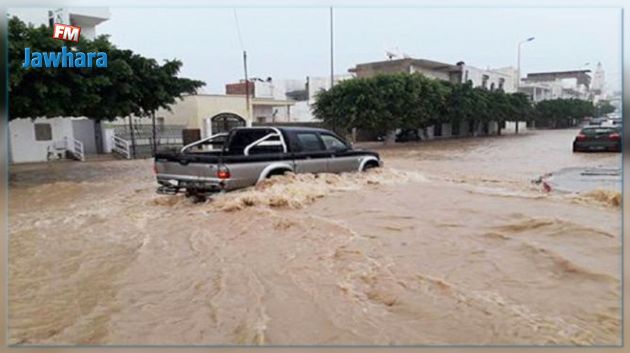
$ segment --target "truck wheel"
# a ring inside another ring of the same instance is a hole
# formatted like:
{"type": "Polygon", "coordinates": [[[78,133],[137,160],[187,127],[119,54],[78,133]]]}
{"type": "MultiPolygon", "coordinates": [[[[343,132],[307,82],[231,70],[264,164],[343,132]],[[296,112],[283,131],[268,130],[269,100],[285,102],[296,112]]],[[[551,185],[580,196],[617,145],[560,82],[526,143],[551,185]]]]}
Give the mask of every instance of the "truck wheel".
{"type": "Polygon", "coordinates": [[[290,170],[282,169],[275,169],[277,170],[272,170],[268,175],[267,173],[266,179],[268,179],[274,176],[284,175],[289,172],[290,172],[290,170]]]}
{"type": "Polygon", "coordinates": [[[193,203],[198,203],[205,202],[207,198],[204,194],[201,194],[199,193],[195,190],[188,190],[187,188],[185,195],[187,198],[191,199],[193,203]]]}
{"type": "Polygon", "coordinates": [[[371,169],[378,168],[379,166],[379,164],[377,162],[373,161],[368,161],[364,166],[362,170],[364,172],[365,172],[371,169]]]}

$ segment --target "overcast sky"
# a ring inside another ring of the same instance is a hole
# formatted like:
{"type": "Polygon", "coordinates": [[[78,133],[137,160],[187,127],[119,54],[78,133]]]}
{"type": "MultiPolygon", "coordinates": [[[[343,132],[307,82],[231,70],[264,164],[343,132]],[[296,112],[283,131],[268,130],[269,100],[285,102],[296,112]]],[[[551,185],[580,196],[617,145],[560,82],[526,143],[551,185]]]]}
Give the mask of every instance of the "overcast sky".
{"type": "MultiPolygon", "coordinates": [[[[619,90],[621,81],[621,10],[614,8],[408,8],[334,8],[335,73],[345,73],[357,63],[385,60],[385,49],[396,47],[412,57],[454,63],[461,60],[479,68],[517,66],[517,42],[533,35],[537,39],[522,46],[522,73],[559,70],[594,69],[598,61],[604,65],[609,90],[619,90]]],[[[203,80],[206,84],[205,93],[224,93],[224,83],[237,81],[243,77],[242,48],[247,50],[250,77],[301,78],[308,76],[328,76],[330,72],[330,37],[329,8],[310,8],[184,8],[180,9],[110,8],[111,19],[97,27],[98,34],[110,34],[113,42],[121,48],[128,48],[155,59],[180,59],[184,63],[182,76],[203,80]],[[238,33],[239,26],[243,48],[238,33]]]]}

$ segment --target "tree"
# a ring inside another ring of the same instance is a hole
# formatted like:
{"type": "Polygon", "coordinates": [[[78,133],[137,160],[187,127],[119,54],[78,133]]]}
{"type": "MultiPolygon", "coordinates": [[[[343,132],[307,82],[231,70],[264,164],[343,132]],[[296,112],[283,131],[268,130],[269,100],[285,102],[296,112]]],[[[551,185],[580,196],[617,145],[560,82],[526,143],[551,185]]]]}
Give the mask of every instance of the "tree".
{"type": "Polygon", "coordinates": [[[535,119],[538,125],[550,128],[564,128],[574,126],[582,119],[588,116],[592,116],[594,112],[594,107],[592,102],[578,99],[563,99],[545,100],[537,103],[535,107],[535,119]]]}
{"type": "Polygon", "coordinates": [[[599,100],[594,109],[594,116],[600,117],[614,112],[617,109],[607,100],[599,100]]]}
{"type": "Polygon", "coordinates": [[[509,115],[514,118],[515,122],[515,127],[517,133],[518,131],[518,125],[519,121],[528,121],[532,120],[533,116],[533,108],[532,104],[527,96],[528,95],[519,92],[508,95],[508,107],[509,115]]]}
{"type": "Polygon", "coordinates": [[[313,110],[315,115],[329,125],[347,129],[351,127],[363,128],[388,134],[387,140],[391,141],[396,128],[417,129],[440,121],[445,109],[447,87],[434,80],[429,79],[419,74],[389,74],[343,81],[328,90],[318,92],[317,99],[313,110]]]}
{"type": "Polygon", "coordinates": [[[156,61],[134,53],[130,50],[120,49],[111,44],[107,36],[100,36],[94,40],[83,39],[71,48],[84,52],[102,51],[108,53],[108,68],[74,68],[22,69],[24,47],[29,47],[33,51],[49,52],[58,51],[65,43],[51,38],[51,29],[43,25],[38,27],[26,25],[16,17],[9,19],[10,94],[11,98],[10,119],[31,117],[85,116],[98,120],[109,120],[130,115],[147,116],[159,108],[166,108],[184,93],[193,94],[204,82],[177,77],[183,63],[177,60],[168,60],[161,66],[156,61]]]}
{"type": "Polygon", "coordinates": [[[200,81],[177,77],[183,62],[176,60],[167,60],[163,65],[159,65],[154,59],[149,59],[139,56],[134,56],[129,61],[131,68],[134,73],[134,86],[137,91],[137,98],[136,100],[137,108],[134,114],[140,117],[150,117],[152,122],[152,146],[154,153],[157,149],[157,136],[155,116],[155,111],[161,108],[170,110],[170,105],[174,104],[178,98],[181,98],[183,94],[194,94],[204,83],[200,81]]]}
{"type": "MultiPolygon", "coordinates": [[[[8,41],[9,45],[9,93],[10,97],[9,112],[9,119],[36,117],[77,116],[85,103],[90,101],[91,97],[85,91],[91,89],[84,81],[85,72],[81,70],[53,69],[42,70],[32,69],[23,69],[22,64],[24,57],[24,48],[28,47],[35,51],[59,51],[62,45],[60,41],[51,38],[51,30],[44,26],[36,27],[28,26],[14,16],[9,21],[8,41]]],[[[91,86],[97,86],[105,82],[100,78],[91,82],[91,86]]]]}
{"type": "Polygon", "coordinates": [[[452,83],[430,79],[419,74],[409,74],[400,73],[379,75],[369,78],[357,78],[344,81],[328,90],[319,92],[313,111],[316,117],[328,124],[345,128],[358,127],[389,134],[396,129],[416,129],[446,122],[456,126],[466,121],[476,134],[481,125],[494,121],[500,124],[506,120],[525,121],[535,120],[542,126],[557,128],[573,126],[581,119],[594,113],[595,108],[591,102],[577,99],[560,99],[543,101],[534,106],[526,95],[521,93],[506,93],[502,90],[489,90],[479,87],[473,87],[471,83],[452,83]]]}

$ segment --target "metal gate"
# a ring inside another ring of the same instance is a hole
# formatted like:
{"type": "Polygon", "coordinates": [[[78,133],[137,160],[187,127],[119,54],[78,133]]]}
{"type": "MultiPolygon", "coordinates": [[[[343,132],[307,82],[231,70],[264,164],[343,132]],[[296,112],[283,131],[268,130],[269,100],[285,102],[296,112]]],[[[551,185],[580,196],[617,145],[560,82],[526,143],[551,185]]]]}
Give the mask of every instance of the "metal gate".
{"type": "Polygon", "coordinates": [[[226,132],[235,127],[242,127],[246,126],[246,121],[238,115],[230,113],[221,113],[211,118],[211,133],[214,134],[226,132]]]}

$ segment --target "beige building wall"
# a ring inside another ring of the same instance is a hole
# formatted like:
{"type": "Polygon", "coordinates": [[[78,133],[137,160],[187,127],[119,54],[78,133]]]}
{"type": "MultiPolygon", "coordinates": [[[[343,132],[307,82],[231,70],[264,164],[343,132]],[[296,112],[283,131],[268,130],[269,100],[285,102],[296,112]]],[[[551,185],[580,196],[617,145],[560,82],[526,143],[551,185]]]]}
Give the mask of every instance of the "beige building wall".
{"type": "Polygon", "coordinates": [[[213,134],[211,130],[211,119],[219,114],[225,113],[229,113],[237,115],[246,121],[246,126],[251,126],[252,123],[250,115],[250,111],[248,111],[245,97],[237,95],[198,95],[193,97],[197,100],[197,113],[195,122],[187,126],[187,128],[196,128],[201,129],[202,138],[207,137],[213,134]]]}
{"type": "Polygon", "coordinates": [[[197,120],[198,110],[197,101],[194,96],[185,96],[175,104],[171,106],[171,110],[159,109],[156,113],[156,118],[164,118],[164,123],[167,125],[179,125],[188,127],[197,125],[197,120]]]}
{"type": "MultiPolygon", "coordinates": [[[[274,110],[292,105],[294,101],[250,98],[250,110],[247,109],[247,101],[245,95],[221,95],[200,94],[184,96],[168,109],[159,109],[155,114],[158,125],[179,126],[185,129],[199,129],[202,137],[207,137],[213,134],[212,127],[212,118],[222,114],[233,114],[244,120],[246,126],[251,126],[257,117],[265,116],[265,122],[270,122],[274,110]]],[[[146,125],[151,124],[151,118],[134,118],[134,125],[146,125]]],[[[128,118],[119,118],[108,125],[128,125],[128,118]]]]}
{"type": "Polygon", "coordinates": [[[188,129],[200,129],[203,138],[211,134],[211,125],[210,120],[218,114],[229,113],[237,115],[246,121],[247,126],[251,126],[251,120],[247,108],[246,100],[244,96],[236,95],[207,95],[201,94],[199,95],[184,96],[182,100],[171,106],[171,112],[165,109],[161,109],[156,112],[156,118],[164,118],[164,124],[169,125],[181,125],[188,129]]]}

